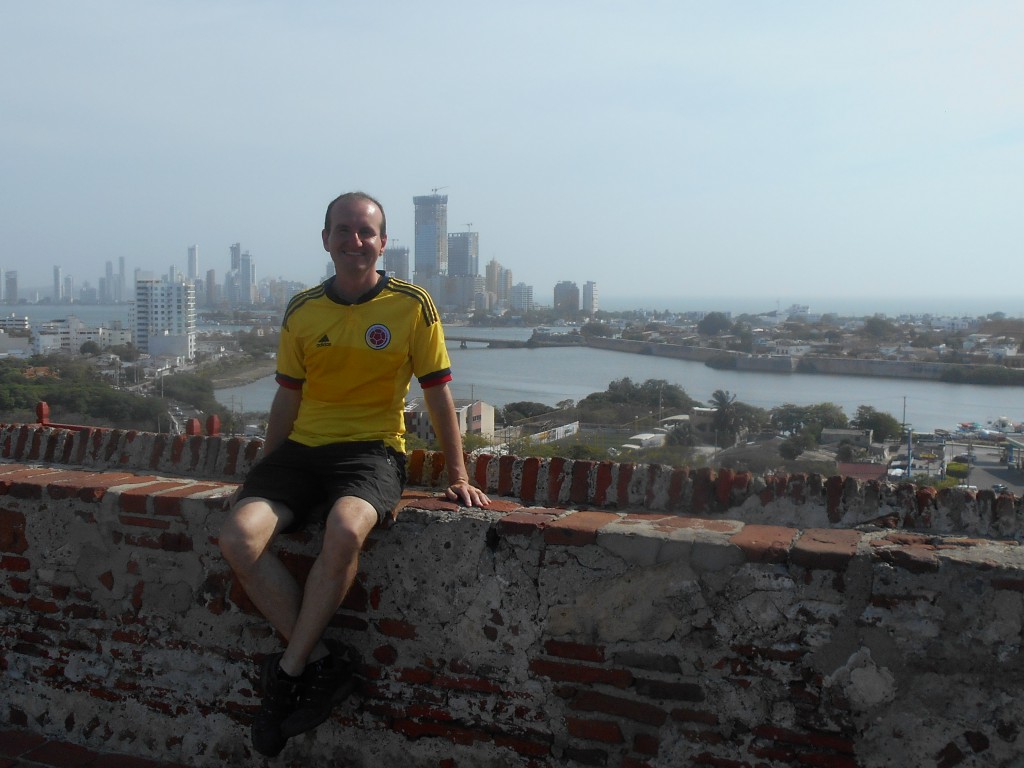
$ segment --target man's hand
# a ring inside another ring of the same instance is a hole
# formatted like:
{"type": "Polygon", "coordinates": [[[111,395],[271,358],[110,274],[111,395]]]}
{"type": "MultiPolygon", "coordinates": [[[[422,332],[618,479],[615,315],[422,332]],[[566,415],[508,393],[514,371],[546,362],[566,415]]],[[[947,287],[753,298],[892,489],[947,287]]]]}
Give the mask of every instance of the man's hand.
{"type": "Polygon", "coordinates": [[[448,485],[444,492],[446,498],[450,501],[458,501],[468,507],[489,505],[491,499],[479,489],[471,485],[467,479],[459,479],[448,485]]]}

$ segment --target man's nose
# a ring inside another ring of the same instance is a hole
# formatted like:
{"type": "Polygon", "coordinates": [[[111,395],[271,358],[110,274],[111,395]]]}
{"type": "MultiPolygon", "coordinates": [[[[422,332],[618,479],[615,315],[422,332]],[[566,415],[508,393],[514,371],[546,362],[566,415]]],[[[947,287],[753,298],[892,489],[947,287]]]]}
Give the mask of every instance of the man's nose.
{"type": "Polygon", "coordinates": [[[361,247],[362,241],[358,233],[359,232],[351,231],[343,234],[342,242],[345,247],[361,247]]]}

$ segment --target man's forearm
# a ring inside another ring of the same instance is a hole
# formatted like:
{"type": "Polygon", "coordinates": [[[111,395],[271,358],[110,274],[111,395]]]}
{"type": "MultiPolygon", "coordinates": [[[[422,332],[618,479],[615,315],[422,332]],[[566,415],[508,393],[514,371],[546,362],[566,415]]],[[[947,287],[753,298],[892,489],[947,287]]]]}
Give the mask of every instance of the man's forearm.
{"type": "Polygon", "coordinates": [[[459,428],[457,415],[450,391],[446,385],[424,389],[424,397],[435,432],[439,440],[448,470],[449,482],[468,481],[469,477],[465,464],[461,432],[459,428]]]}
{"type": "Polygon", "coordinates": [[[268,426],[263,448],[263,455],[267,455],[287,439],[290,434],[296,418],[301,400],[301,391],[280,387],[275,395],[268,418],[268,426]]]}

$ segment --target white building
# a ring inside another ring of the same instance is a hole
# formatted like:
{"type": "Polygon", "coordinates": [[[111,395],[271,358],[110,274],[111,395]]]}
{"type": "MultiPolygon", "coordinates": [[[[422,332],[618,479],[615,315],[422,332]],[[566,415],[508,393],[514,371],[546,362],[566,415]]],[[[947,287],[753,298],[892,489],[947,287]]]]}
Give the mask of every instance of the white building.
{"type": "Polygon", "coordinates": [[[135,347],[141,352],[160,357],[175,357],[191,360],[195,358],[197,330],[195,288],[191,281],[172,282],[153,277],[137,277],[135,287],[135,299],[130,316],[135,347]]]}
{"type": "MultiPolygon", "coordinates": [[[[480,401],[468,401],[456,400],[455,405],[460,434],[475,434],[491,438],[494,434],[494,421],[495,411],[493,405],[480,401]]],[[[417,399],[408,403],[405,412],[405,423],[407,433],[416,435],[427,442],[436,438],[425,402],[417,399]]]]}
{"type": "Polygon", "coordinates": [[[592,281],[588,281],[584,285],[583,289],[582,310],[587,316],[592,317],[599,311],[599,294],[596,282],[592,281]]]}

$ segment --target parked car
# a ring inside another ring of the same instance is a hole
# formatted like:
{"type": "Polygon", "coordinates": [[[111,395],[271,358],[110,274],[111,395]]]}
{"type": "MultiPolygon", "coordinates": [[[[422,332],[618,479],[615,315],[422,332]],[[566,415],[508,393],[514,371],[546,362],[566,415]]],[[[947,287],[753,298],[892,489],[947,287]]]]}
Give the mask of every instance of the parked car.
{"type": "Polygon", "coordinates": [[[1008,491],[1008,485],[1001,483],[996,483],[991,486],[993,491],[999,494],[1004,493],[1008,491]]]}
{"type": "Polygon", "coordinates": [[[953,461],[958,463],[962,463],[971,464],[975,463],[975,459],[973,454],[958,454],[953,457],[953,461]]]}

